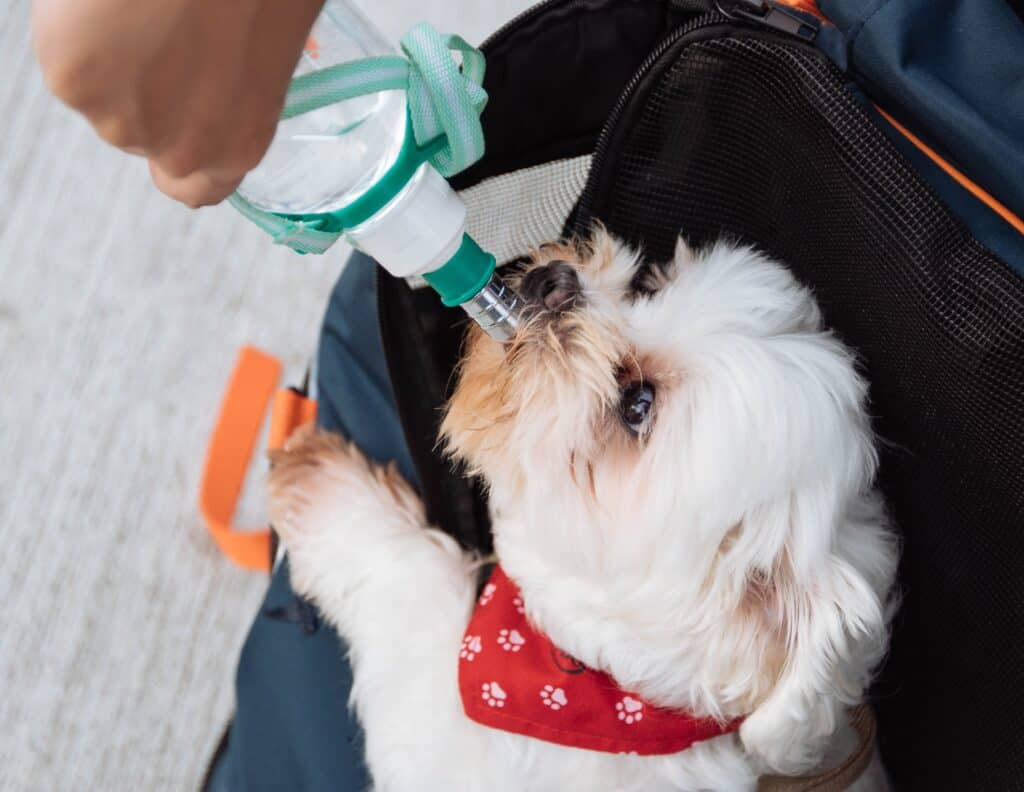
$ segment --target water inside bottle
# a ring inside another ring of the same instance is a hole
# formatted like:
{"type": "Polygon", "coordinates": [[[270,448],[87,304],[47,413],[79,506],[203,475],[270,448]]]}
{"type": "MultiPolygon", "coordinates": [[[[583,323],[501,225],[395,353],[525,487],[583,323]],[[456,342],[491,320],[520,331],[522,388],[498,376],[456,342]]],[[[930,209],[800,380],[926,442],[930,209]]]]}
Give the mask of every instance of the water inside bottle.
{"type": "MultiPolygon", "coordinates": [[[[281,122],[270,147],[260,164],[245,177],[238,192],[250,202],[268,211],[299,214],[329,212],[349,204],[379,178],[394,162],[403,142],[406,120],[404,91],[386,91],[341,102],[281,122]]],[[[313,28],[294,74],[298,76],[336,64],[373,55],[393,53],[393,49],[353,6],[342,0],[329,0],[313,28]]]]}

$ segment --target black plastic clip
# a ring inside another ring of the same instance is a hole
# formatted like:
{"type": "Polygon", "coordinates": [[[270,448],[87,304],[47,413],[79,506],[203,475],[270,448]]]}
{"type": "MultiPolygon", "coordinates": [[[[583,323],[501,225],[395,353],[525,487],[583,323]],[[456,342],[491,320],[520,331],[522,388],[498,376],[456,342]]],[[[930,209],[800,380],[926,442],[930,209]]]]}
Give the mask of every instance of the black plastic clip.
{"type": "Polygon", "coordinates": [[[821,26],[817,21],[811,22],[793,11],[768,0],[717,0],[716,6],[723,15],[732,19],[741,19],[782,32],[792,35],[809,42],[815,39],[821,26]]]}

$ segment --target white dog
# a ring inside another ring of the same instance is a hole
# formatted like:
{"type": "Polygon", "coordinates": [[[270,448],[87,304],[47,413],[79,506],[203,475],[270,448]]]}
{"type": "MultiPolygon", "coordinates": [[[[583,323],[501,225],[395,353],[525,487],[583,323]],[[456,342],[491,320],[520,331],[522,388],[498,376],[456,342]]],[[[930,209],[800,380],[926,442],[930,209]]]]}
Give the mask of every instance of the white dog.
{"type": "MultiPolygon", "coordinates": [[[[847,713],[858,704],[885,649],[897,548],[873,482],[877,462],[861,381],[849,350],[824,329],[814,298],[784,267],[747,248],[721,242],[698,254],[679,242],[673,263],[636,280],[637,255],[601,231],[586,245],[552,245],[537,251],[518,286],[532,308],[523,329],[509,346],[472,331],[442,432],[449,451],[488,484],[499,571],[478,597],[481,560],[462,551],[450,537],[427,526],[420,500],[392,468],[376,467],[340,438],[306,430],[275,456],[270,482],[271,517],[286,543],[295,590],[313,600],[348,643],[354,675],[352,702],[366,733],[366,760],[378,790],[748,790],[765,774],[817,773],[840,762],[857,746],[847,713]]],[[[876,758],[854,788],[879,789],[886,781],[876,758]]]]}

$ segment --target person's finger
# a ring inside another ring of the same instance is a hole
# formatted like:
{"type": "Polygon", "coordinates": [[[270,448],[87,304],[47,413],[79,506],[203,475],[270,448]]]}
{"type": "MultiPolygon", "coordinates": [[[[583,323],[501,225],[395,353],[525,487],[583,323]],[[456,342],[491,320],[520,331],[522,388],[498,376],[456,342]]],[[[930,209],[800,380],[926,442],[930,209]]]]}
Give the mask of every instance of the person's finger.
{"type": "Polygon", "coordinates": [[[114,146],[126,151],[133,150],[138,151],[144,148],[145,138],[141,123],[135,113],[119,112],[117,113],[108,113],[103,116],[92,120],[93,127],[98,135],[104,140],[114,146]]]}
{"type": "Polygon", "coordinates": [[[154,185],[162,192],[172,198],[192,208],[197,208],[218,203],[230,195],[241,181],[244,175],[229,175],[223,172],[217,173],[201,170],[182,177],[169,176],[155,161],[150,161],[150,172],[154,185]]]}

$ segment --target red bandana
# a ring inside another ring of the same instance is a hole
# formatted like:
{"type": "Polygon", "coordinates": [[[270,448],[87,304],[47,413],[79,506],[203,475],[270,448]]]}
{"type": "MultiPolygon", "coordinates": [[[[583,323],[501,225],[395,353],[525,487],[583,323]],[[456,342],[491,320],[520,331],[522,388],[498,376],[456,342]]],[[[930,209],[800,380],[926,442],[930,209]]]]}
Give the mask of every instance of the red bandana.
{"type": "Polygon", "coordinates": [[[555,647],[548,638],[530,626],[525,616],[521,592],[499,567],[495,568],[479,599],[460,650],[459,683],[464,709],[470,719],[487,726],[567,746],[606,752],[645,755],[671,754],[684,750],[694,743],[734,731],[739,728],[739,721],[723,724],[711,719],[698,718],[684,712],[655,707],[621,690],[610,676],[587,667],[555,647]]]}

